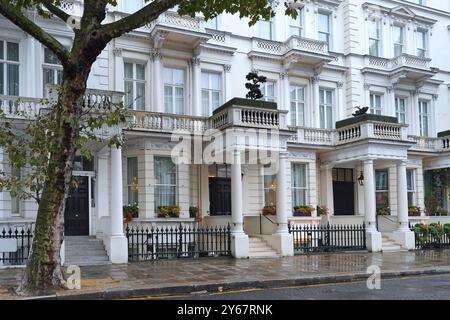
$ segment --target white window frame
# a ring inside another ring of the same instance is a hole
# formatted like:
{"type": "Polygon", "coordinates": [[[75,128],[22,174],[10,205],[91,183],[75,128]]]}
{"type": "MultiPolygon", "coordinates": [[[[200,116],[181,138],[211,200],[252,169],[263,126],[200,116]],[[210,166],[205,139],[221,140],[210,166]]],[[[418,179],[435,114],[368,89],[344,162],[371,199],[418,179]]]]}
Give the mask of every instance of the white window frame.
{"type": "Polygon", "coordinates": [[[157,192],[156,191],[158,187],[169,187],[174,188],[175,192],[174,197],[174,203],[172,204],[168,204],[171,205],[176,206],[178,202],[178,168],[175,162],[173,164],[175,167],[175,175],[174,179],[175,183],[174,184],[156,183],[156,175],[157,177],[156,170],[156,159],[159,158],[167,158],[171,160],[172,162],[172,158],[170,156],[160,155],[156,155],[155,154],[153,163],[154,165],[154,169],[153,167],[155,180],[154,189],[154,206],[155,212],[158,212],[156,197],[157,192]]]}
{"type": "MultiPolygon", "coordinates": [[[[276,199],[277,195],[276,191],[277,179],[277,175],[275,174],[266,174],[266,172],[264,172],[263,181],[264,198],[264,202],[265,206],[276,206],[276,199]],[[275,197],[275,202],[273,203],[269,203],[269,201],[271,191],[272,191],[275,197]],[[270,185],[269,185],[265,182],[269,181],[268,177],[270,177],[270,185]]],[[[264,171],[269,170],[270,166],[271,165],[268,165],[264,166],[264,171]]]]}
{"type": "Polygon", "coordinates": [[[389,188],[389,182],[390,174],[388,169],[382,169],[378,170],[375,170],[375,193],[383,193],[387,194],[387,203],[388,207],[390,207],[389,188]],[[377,178],[377,173],[381,173],[382,172],[386,173],[386,185],[387,189],[378,189],[377,178]]]}
{"type": "Polygon", "coordinates": [[[381,25],[380,21],[376,20],[377,21],[370,21],[369,30],[369,55],[379,57],[381,56],[381,50],[382,52],[381,43],[381,25]],[[376,42],[376,48],[377,52],[375,53],[371,52],[371,43],[372,41],[376,42]],[[377,34],[375,38],[372,33],[372,31],[374,27],[376,31],[377,29],[377,34]]]}
{"type": "Polygon", "coordinates": [[[417,202],[416,195],[416,183],[415,179],[416,175],[416,170],[414,169],[407,169],[407,180],[408,182],[408,176],[409,174],[413,175],[411,177],[412,189],[409,189],[409,186],[407,182],[407,184],[408,202],[409,200],[409,194],[412,194],[412,203],[408,203],[408,206],[415,206],[417,202]]]}
{"type": "Polygon", "coordinates": [[[139,190],[138,192],[139,180],[139,170],[138,165],[139,167],[139,161],[137,156],[130,156],[132,157],[127,157],[127,163],[126,161],[127,168],[127,172],[126,170],[127,176],[126,175],[127,187],[127,203],[130,205],[138,204],[139,196],[138,197],[139,190]],[[136,181],[130,181],[129,171],[128,164],[129,166],[129,161],[132,160],[132,159],[136,161],[136,176],[131,178],[136,178],[136,181]],[[136,200],[134,204],[130,200],[130,194],[132,193],[136,193],[136,200]],[[137,190],[133,191],[133,189],[134,188],[137,190]]]}
{"type": "Polygon", "coordinates": [[[204,74],[208,74],[208,88],[204,88],[203,85],[203,81],[201,81],[201,96],[202,112],[203,116],[211,116],[213,111],[221,105],[223,101],[223,83],[222,85],[223,79],[222,81],[223,76],[222,73],[208,70],[202,70],[201,74],[202,80],[204,74]],[[208,112],[204,112],[207,110],[204,110],[203,105],[203,93],[206,92],[208,93],[209,104],[208,107],[208,112]],[[211,75],[213,75],[218,76],[219,80],[219,88],[221,89],[212,89],[212,79],[211,75]],[[215,108],[213,105],[213,93],[219,93],[219,103],[215,108]]]}
{"type": "Polygon", "coordinates": [[[263,95],[263,96],[262,100],[272,102],[276,102],[277,100],[277,82],[272,80],[267,80],[267,82],[263,83],[260,88],[261,92],[263,95]],[[273,91],[274,95],[273,96],[269,96],[268,93],[268,88],[269,86],[273,86],[273,91]]]}
{"type": "MultiPolygon", "coordinates": [[[[124,74],[124,91],[126,87],[125,83],[130,82],[132,83],[132,104],[127,107],[132,107],[133,110],[145,111],[147,102],[147,66],[145,63],[129,61],[125,60],[124,63],[124,70],[125,68],[125,64],[131,64],[133,69],[133,74],[132,78],[126,78],[125,73],[124,74]],[[144,84],[144,97],[138,97],[137,95],[137,84],[144,84]],[[143,67],[144,79],[137,79],[137,67],[138,65],[143,67]],[[138,99],[143,99],[143,106],[138,109],[138,99]]],[[[128,93],[125,91],[125,101],[127,102],[126,98],[128,93]]]]}
{"type": "Polygon", "coordinates": [[[331,49],[332,33],[332,14],[331,12],[323,11],[318,11],[317,19],[318,23],[317,22],[318,32],[318,40],[321,40],[321,36],[319,35],[324,34],[327,40],[323,40],[321,41],[325,41],[328,45],[328,48],[331,49]],[[328,30],[325,30],[327,31],[321,29],[320,20],[320,16],[322,15],[327,16],[328,22],[328,30]]]}
{"type": "Polygon", "coordinates": [[[275,41],[275,27],[274,18],[269,19],[271,20],[260,20],[258,23],[259,33],[259,37],[263,39],[275,41]],[[263,24],[266,24],[264,23],[269,24],[269,35],[263,33],[263,24]]]}
{"type": "Polygon", "coordinates": [[[382,94],[375,92],[371,92],[370,95],[370,112],[371,114],[382,115],[383,113],[383,94],[382,94]],[[376,98],[379,98],[379,105],[376,105],[376,98]]]}
{"type": "Polygon", "coordinates": [[[432,117],[431,102],[427,100],[419,99],[418,105],[419,117],[419,123],[420,135],[423,136],[427,137],[431,136],[431,126],[432,120],[431,122],[432,117]],[[427,125],[427,132],[425,132],[423,126],[424,120],[426,117],[427,125]],[[427,108],[427,112],[425,113],[423,112],[423,108],[424,104],[425,104],[427,108]]]}
{"type": "Polygon", "coordinates": [[[165,74],[163,79],[164,83],[164,109],[166,113],[177,114],[185,115],[186,109],[186,71],[184,68],[174,67],[166,66],[168,67],[164,67],[164,75],[167,70],[171,70],[172,76],[171,83],[167,82],[166,83],[165,74]],[[182,89],[183,93],[182,97],[183,97],[181,114],[176,111],[176,89],[182,89]],[[172,88],[171,89],[172,100],[170,103],[170,110],[167,110],[166,105],[166,97],[165,92],[168,87],[172,88]],[[174,72],[175,70],[182,71],[183,77],[183,84],[175,83],[175,79],[174,72]]]}
{"type": "Polygon", "coordinates": [[[397,119],[398,117],[399,123],[405,124],[408,124],[408,100],[406,97],[400,96],[395,96],[395,112],[397,119]],[[404,111],[401,111],[400,108],[400,100],[403,100],[404,102],[404,111]],[[402,122],[400,116],[402,113],[404,116],[404,122],[402,122]]]}
{"type": "Polygon", "coordinates": [[[320,88],[319,91],[319,112],[320,128],[325,129],[334,129],[335,109],[336,105],[335,100],[335,90],[330,88],[320,88]],[[326,95],[327,92],[331,92],[331,98],[332,100],[330,104],[327,100],[326,102],[327,93],[326,95]],[[329,112],[331,112],[331,124],[329,124],[327,120],[328,118],[329,112]],[[320,102],[320,98],[322,94],[324,103],[322,105],[320,102]],[[328,110],[331,109],[331,111],[328,110]],[[323,108],[323,112],[322,111],[323,108]],[[323,117],[322,116],[323,113],[323,117]]]}
{"type": "Polygon", "coordinates": [[[290,116],[290,122],[292,126],[306,126],[305,108],[306,98],[306,87],[300,85],[290,84],[290,95],[289,93],[290,100],[289,108],[290,116]],[[299,90],[303,90],[303,100],[299,98],[299,90]],[[293,100],[292,94],[295,90],[295,97],[293,100]],[[293,109],[295,109],[295,121],[294,121],[293,109]]]}
{"type": "Polygon", "coordinates": [[[393,43],[393,49],[394,57],[396,57],[400,56],[405,53],[405,45],[406,47],[405,38],[405,27],[401,25],[395,25],[392,27],[393,43]],[[399,28],[401,32],[401,42],[397,42],[394,40],[394,36],[395,32],[393,31],[397,28],[399,28]],[[401,47],[401,51],[400,54],[398,54],[396,53],[396,49],[397,47],[401,47]]]}
{"type": "Polygon", "coordinates": [[[292,201],[291,205],[292,209],[297,206],[304,206],[311,205],[307,202],[309,202],[309,195],[310,191],[308,187],[309,185],[309,163],[293,162],[291,164],[291,197],[292,201]],[[293,171],[295,166],[302,166],[304,167],[305,177],[305,185],[296,187],[294,185],[294,176],[293,171]],[[294,192],[297,190],[299,190],[304,193],[305,204],[298,204],[294,203],[294,192]]]}
{"type": "Polygon", "coordinates": [[[63,67],[58,58],[58,64],[48,62],[44,61],[46,56],[44,51],[49,50],[51,54],[57,58],[55,54],[49,49],[45,47],[42,48],[43,58],[42,70],[43,82],[42,80],[43,85],[43,89],[44,97],[46,96],[47,92],[47,86],[49,85],[51,86],[60,85],[62,80],[62,75],[63,67]],[[46,83],[45,74],[46,69],[47,70],[53,73],[53,83],[46,83]]]}
{"type": "Polygon", "coordinates": [[[0,75],[2,77],[3,81],[3,92],[0,92],[0,95],[8,95],[19,96],[20,94],[20,84],[21,80],[20,73],[20,45],[19,41],[8,40],[0,39],[0,42],[3,42],[3,59],[0,58],[0,62],[3,66],[3,74],[0,75]],[[18,77],[17,94],[9,94],[10,84],[9,86],[8,79],[8,65],[13,65],[18,67],[18,77]],[[18,47],[18,59],[17,61],[11,60],[9,60],[7,55],[8,49],[7,50],[8,43],[16,44],[18,47]]]}
{"type": "Polygon", "coordinates": [[[416,33],[416,42],[417,52],[417,56],[423,58],[427,58],[428,56],[428,33],[426,30],[418,29],[416,33]],[[419,35],[423,35],[422,42],[423,43],[419,43],[420,37],[419,39],[419,35]]]}
{"type": "Polygon", "coordinates": [[[288,32],[289,36],[298,36],[302,37],[304,33],[304,10],[302,9],[298,9],[297,12],[298,14],[297,19],[289,18],[289,23],[288,28],[289,28],[288,32]],[[297,32],[292,32],[295,30],[297,32]]]}

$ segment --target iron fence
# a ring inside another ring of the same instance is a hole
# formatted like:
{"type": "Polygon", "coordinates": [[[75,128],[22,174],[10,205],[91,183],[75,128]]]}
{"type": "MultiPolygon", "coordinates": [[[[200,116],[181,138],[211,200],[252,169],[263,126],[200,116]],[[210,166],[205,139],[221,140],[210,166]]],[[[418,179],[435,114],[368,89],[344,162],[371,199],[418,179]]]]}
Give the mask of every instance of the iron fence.
{"type": "Polygon", "coordinates": [[[420,228],[421,224],[412,225],[411,222],[409,225],[411,230],[415,235],[415,246],[416,250],[421,250],[444,249],[450,249],[450,235],[447,229],[438,223],[438,228],[434,227],[434,233],[429,225],[426,225],[426,229],[420,228]]]}
{"type": "Polygon", "coordinates": [[[8,231],[4,227],[0,235],[0,239],[16,239],[17,247],[17,251],[13,252],[2,252],[0,247],[0,265],[24,265],[28,259],[31,247],[33,241],[34,231],[30,228],[27,229],[23,228],[8,229],[8,231]]]}
{"type": "Polygon", "coordinates": [[[175,227],[171,226],[152,228],[146,228],[142,226],[126,226],[126,234],[128,241],[128,255],[129,261],[139,261],[163,259],[195,258],[208,257],[231,256],[231,230],[229,225],[225,227],[189,227],[181,225],[175,227]]]}
{"type": "Polygon", "coordinates": [[[293,235],[294,249],[295,254],[302,254],[328,252],[353,251],[367,250],[366,241],[366,231],[365,224],[359,225],[293,225],[289,224],[289,232],[293,235]]]}

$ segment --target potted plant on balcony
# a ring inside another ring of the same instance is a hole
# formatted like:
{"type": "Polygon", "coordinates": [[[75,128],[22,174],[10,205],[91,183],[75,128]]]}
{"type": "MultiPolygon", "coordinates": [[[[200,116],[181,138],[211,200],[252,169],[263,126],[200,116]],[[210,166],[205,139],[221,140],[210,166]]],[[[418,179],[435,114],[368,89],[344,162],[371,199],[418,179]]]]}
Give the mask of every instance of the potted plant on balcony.
{"type": "Polygon", "coordinates": [[[197,217],[199,213],[199,208],[195,206],[190,206],[189,209],[189,214],[190,218],[197,218],[197,217]]]}
{"type": "Polygon", "coordinates": [[[310,206],[296,206],[295,208],[294,206],[294,211],[293,213],[294,217],[311,217],[313,212],[317,210],[314,207],[310,206]]]}
{"type": "Polygon", "coordinates": [[[262,214],[266,216],[269,215],[276,215],[276,206],[272,206],[274,205],[270,206],[265,206],[262,210],[262,214]]]}
{"type": "Polygon", "coordinates": [[[391,211],[389,207],[382,207],[377,210],[378,215],[385,216],[387,216],[391,214],[391,211]]]}
{"type": "Polygon", "coordinates": [[[135,218],[138,218],[139,212],[139,207],[137,203],[133,203],[135,204],[130,204],[123,206],[123,213],[124,223],[128,223],[132,221],[134,217],[135,218]]]}
{"type": "Polygon", "coordinates": [[[325,206],[317,206],[317,214],[319,217],[322,216],[327,216],[329,213],[329,209],[325,206]]]}
{"type": "Polygon", "coordinates": [[[408,212],[409,216],[416,217],[421,215],[421,208],[417,206],[411,206],[408,208],[408,212]]]}

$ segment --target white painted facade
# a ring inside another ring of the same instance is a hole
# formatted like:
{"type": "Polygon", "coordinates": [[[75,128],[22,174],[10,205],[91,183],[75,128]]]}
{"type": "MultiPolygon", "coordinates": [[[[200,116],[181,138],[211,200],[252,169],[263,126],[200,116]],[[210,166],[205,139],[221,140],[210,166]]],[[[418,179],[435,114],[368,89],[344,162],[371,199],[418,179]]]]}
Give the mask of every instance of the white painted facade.
{"type": "MultiPolygon", "coordinates": [[[[291,248],[285,246],[287,233],[284,223],[320,223],[316,212],[309,218],[293,218],[292,209],[295,205],[326,206],[330,209],[330,222],[343,224],[369,222],[369,246],[374,252],[381,249],[381,236],[375,224],[377,170],[388,170],[387,195],[394,226],[381,223],[405,248],[411,248],[410,235],[406,229],[408,205],[424,207],[424,170],[450,167],[449,142],[447,137],[437,138],[438,133],[449,129],[450,61],[444,53],[450,50],[450,1],[428,0],[421,6],[418,1],[304,0],[299,22],[294,23],[283,14],[283,4],[274,7],[277,13],[270,28],[263,22],[249,28],[248,20],[227,14],[219,15],[216,26],[200,17],[194,18],[179,17],[169,10],[155,22],[111,42],[94,65],[88,85],[91,89],[118,92],[127,92],[126,83],[131,83],[135,94],[142,87],[145,98],[136,94],[129,100],[136,111],[133,126],[125,132],[127,141],[121,152],[121,171],[118,163],[117,150],[97,149],[92,172],[77,171],[74,175],[89,176],[89,234],[103,239],[113,261],[123,261],[122,248],[117,255],[109,251],[117,241],[119,248],[125,246],[119,227],[122,203],[128,203],[127,160],[137,158],[137,196],[140,217],[132,222],[152,225],[193,224],[195,219],[189,218],[189,206],[199,207],[205,225],[219,225],[231,222],[236,241],[235,256],[247,257],[246,235],[266,235],[280,254],[291,255],[291,248]],[[160,219],[155,212],[155,157],[170,156],[175,143],[170,142],[170,133],[180,127],[194,132],[195,123],[208,126],[215,117],[204,113],[204,106],[214,109],[235,97],[245,97],[245,77],[252,69],[268,78],[266,98],[277,102],[280,119],[287,120],[276,129],[290,129],[291,136],[282,152],[285,158],[285,175],[276,177],[277,208],[287,208],[277,216],[278,228],[260,217],[265,201],[263,164],[230,165],[232,193],[232,216],[210,216],[209,179],[211,175],[207,165],[177,165],[175,178],[176,204],[182,209],[180,218],[160,219]],[[334,211],[333,168],[353,169],[354,195],[354,214],[345,216],[334,211]],[[369,106],[381,115],[404,118],[405,125],[382,125],[371,122],[336,129],[335,122],[352,117],[355,106],[369,106]],[[292,168],[295,164],[305,164],[306,182],[303,203],[292,203],[293,182],[292,168]],[[169,87],[167,69],[180,70],[182,81],[173,86],[178,98],[165,92],[169,87]],[[412,197],[408,204],[406,169],[412,172],[412,197]],[[296,123],[292,123],[292,103],[297,105],[296,123]],[[356,182],[362,171],[366,179],[363,187],[356,182]],[[211,79],[207,89],[202,80],[207,74],[211,79]],[[208,104],[201,98],[208,91],[211,95],[208,104]],[[176,116],[166,110],[181,106],[176,116]],[[372,36],[373,25],[378,25],[377,38],[372,36]],[[327,29],[330,42],[321,42],[327,29]],[[401,27],[401,41],[393,38],[401,27]],[[219,95],[213,106],[213,90],[219,95]],[[295,86],[298,90],[294,99],[291,94],[295,86]],[[403,53],[394,56],[400,46],[403,53]],[[300,32],[298,36],[292,35],[291,30],[300,32]],[[118,176],[122,183],[120,195],[118,176]]],[[[43,72],[45,68],[60,68],[45,62],[43,46],[4,19],[0,19],[0,42],[18,44],[18,61],[0,61],[18,66],[18,90],[12,94],[5,90],[1,94],[25,97],[29,104],[43,96],[45,86],[43,72]]],[[[17,211],[12,213],[13,202],[6,191],[0,194],[0,225],[21,225],[30,223],[35,219],[36,206],[31,200],[21,202],[17,211]]],[[[66,25],[54,20],[46,21],[33,14],[33,19],[70,47],[72,32],[66,25]]],[[[125,1],[119,1],[118,7],[108,10],[107,22],[126,15],[125,1]]],[[[66,9],[76,16],[81,14],[82,4],[78,1],[63,1],[66,9]]],[[[9,170],[8,162],[0,158],[4,170],[9,170]]],[[[416,220],[428,220],[424,215],[416,220]]]]}

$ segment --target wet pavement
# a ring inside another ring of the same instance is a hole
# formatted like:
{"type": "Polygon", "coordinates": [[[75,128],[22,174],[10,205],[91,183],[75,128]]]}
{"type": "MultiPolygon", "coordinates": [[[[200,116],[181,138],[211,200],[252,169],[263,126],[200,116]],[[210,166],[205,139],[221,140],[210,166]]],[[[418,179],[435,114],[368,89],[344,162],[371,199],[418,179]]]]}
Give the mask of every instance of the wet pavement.
{"type": "MultiPolygon", "coordinates": [[[[256,283],[275,283],[298,284],[300,280],[310,283],[315,283],[321,279],[329,279],[333,277],[362,275],[367,276],[367,268],[374,265],[380,267],[381,272],[391,274],[412,272],[423,273],[450,273],[450,249],[441,251],[405,252],[379,254],[363,253],[349,253],[300,256],[278,259],[263,259],[241,260],[227,258],[188,260],[153,261],[116,265],[94,266],[81,267],[81,290],[63,290],[56,293],[57,296],[64,297],[87,294],[86,298],[112,298],[111,293],[117,292],[116,297],[126,297],[144,294],[144,290],[166,290],[165,293],[176,288],[190,292],[208,286],[216,290],[220,287],[229,288],[235,288],[252,286],[256,283]]],[[[1,269],[0,274],[0,299],[14,298],[9,289],[18,285],[23,269],[1,269]]]]}

